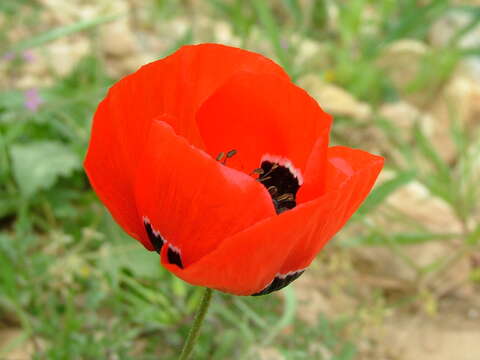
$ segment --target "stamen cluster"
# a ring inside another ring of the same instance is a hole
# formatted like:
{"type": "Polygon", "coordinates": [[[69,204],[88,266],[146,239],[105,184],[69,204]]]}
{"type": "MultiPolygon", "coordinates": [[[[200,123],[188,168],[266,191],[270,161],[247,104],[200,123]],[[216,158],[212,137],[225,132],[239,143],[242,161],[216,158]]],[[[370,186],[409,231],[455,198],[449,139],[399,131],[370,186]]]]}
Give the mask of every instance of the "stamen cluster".
{"type": "Polygon", "coordinates": [[[260,168],[254,170],[253,173],[260,175],[257,180],[263,184],[267,189],[271,197],[277,213],[278,214],[296,207],[296,194],[300,186],[297,178],[292,174],[288,168],[276,163],[268,161],[263,161],[260,168]]]}

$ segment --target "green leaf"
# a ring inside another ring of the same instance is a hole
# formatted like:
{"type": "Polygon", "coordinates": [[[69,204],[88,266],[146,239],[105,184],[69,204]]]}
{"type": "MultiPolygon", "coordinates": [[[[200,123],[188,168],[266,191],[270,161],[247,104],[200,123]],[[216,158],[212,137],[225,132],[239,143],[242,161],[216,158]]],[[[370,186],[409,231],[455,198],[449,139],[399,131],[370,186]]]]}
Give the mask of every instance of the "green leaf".
{"type": "Polygon", "coordinates": [[[59,142],[48,141],[19,145],[13,145],[10,150],[13,168],[13,174],[22,194],[26,197],[30,197],[41,189],[47,189],[53,186],[60,176],[69,177],[73,172],[81,167],[81,161],[78,156],[74,153],[65,145],[59,142]]]}

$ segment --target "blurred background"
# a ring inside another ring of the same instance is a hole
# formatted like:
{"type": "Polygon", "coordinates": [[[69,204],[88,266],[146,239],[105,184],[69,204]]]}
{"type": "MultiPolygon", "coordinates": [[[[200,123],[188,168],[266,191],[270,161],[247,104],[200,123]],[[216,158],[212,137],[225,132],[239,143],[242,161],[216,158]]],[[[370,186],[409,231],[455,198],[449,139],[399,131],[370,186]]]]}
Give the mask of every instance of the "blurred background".
{"type": "Polygon", "coordinates": [[[349,1],[163,0],[1,0],[0,5],[0,359],[175,359],[189,328],[201,291],[170,275],[159,266],[158,256],[123,234],[91,190],[82,169],[92,115],[109,86],[144,63],[166,56],[184,43],[217,42],[246,48],[273,58],[335,118],[331,142],[365,149],[386,156],[386,167],[373,193],[343,231],[333,239],[303,276],[282,292],[259,298],[225,296],[217,292],[201,336],[196,359],[445,360],[480,360],[480,1],[435,0],[353,0],[349,1]]]}

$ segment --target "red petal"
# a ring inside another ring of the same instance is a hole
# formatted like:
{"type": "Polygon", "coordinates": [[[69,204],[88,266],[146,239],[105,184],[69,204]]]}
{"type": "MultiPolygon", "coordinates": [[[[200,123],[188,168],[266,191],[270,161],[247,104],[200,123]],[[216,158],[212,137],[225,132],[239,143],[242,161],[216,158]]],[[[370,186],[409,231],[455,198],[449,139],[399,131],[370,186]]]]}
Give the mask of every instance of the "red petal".
{"type": "Polygon", "coordinates": [[[274,216],[275,212],[270,196],[262,185],[247,175],[225,166],[211,158],[208,154],[190,145],[183,137],[177,136],[169,125],[162,121],[155,121],[150,131],[144,154],[138,168],[135,190],[139,214],[148,219],[152,226],[170,245],[179,250],[183,266],[188,266],[216,248],[224,239],[268,217],[274,216]]]}
{"type": "Polygon", "coordinates": [[[361,150],[340,146],[328,147],[325,186],[325,195],[304,205],[306,206],[324,201],[329,201],[334,204],[333,209],[324,220],[325,226],[321,233],[316,232],[311,241],[304,241],[284,264],[280,272],[282,273],[307,267],[326,243],[341,229],[369,194],[383,166],[384,159],[380,157],[361,150]]]}
{"type": "MultiPolygon", "coordinates": [[[[139,239],[143,230],[140,223],[135,203],[132,199],[131,177],[124,162],[125,155],[123,147],[116,143],[116,139],[120,135],[117,127],[111,125],[111,121],[114,118],[113,113],[109,108],[109,104],[108,99],[104,99],[99,105],[95,114],[90,142],[84,166],[91,185],[102,202],[109,210],[114,219],[119,223],[128,234],[133,237],[139,239]]],[[[153,250],[149,242],[142,242],[149,250],[153,250]]]]}
{"type": "MultiPolygon", "coordinates": [[[[169,121],[177,133],[187,138],[189,142],[199,147],[203,146],[194,117],[199,105],[235,73],[239,71],[274,74],[288,80],[286,73],[277,65],[270,60],[258,54],[235,48],[213,44],[203,44],[194,46],[185,46],[167,58],[154,62],[143,67],[135,73],[126,77],[113,86],[105,99],[99,106],[94,118],[90,143],[85,162],[85,167],[92,186],[102,201],[108,208],[117,222],[133,237],[140,239],[143,232],[142,225],[136,210],[133,193],[133,178],[146,138],[152,120],[162,114],[172,115],[169,121]]],[[[144,243],[150,249],[149,243],[144,243]]]]}
{"type": "Polygon", "coordinates": [[[210,287],[240,295],[250,295],[263,289],[278,273],[282,274],[303,269],[308,266],[319,251],[345,223],[368,194],[383,165],[383,158],[362,151],[339,147],[332,147],[328,153],[328,177],[326,183],[327,192],[321,197],[298,206],[294,209],[283,213],[279,216],[270,218],[234,235],[225,241],[214,251],[190,266],[182,270],[174,266],[166,265],[168,269],[184,280],[197,285],[210,287]]]}
{"type": "Polygon", "coordinates": [[[296,169],[305,170],[307,160],[318,137],[325,134],[324,130],[330,126],[330,116],[322,111],[316,102],[303,90],[284,78],[272,75],[244,73],[240,73],[233,77],[214,93],[200,108],[197,115],[199,127],[208,152],[215,158],[219,153],[237,150],[237,154],[227,161],[227,165],[247,173],[259,167],[263,156],[267,154],[284,158],[290,160],[296,169]]]}
{"type": "Polygon", "coordinates": [[[325,182],[327,175],[327,157],[331,119],[329,119],[329,123],[317,140],[307,162],[304,177],[304,182],[297,194],[296,199],[297,205],[317,198],[325,192],[325,182]]]}

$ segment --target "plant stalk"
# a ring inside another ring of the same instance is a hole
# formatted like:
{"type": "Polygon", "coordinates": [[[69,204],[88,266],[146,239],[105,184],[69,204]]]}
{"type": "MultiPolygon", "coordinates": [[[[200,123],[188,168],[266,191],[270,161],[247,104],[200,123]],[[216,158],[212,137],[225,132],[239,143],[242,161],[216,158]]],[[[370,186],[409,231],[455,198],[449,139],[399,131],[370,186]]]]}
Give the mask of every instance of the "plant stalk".
{"type": "Polygon", "coordinates": [[[197,310],[194,321],[191,328],[180,355],[179,360],[189,360],[190,356],[197,341],[202,324],[209,307],[212,294],[212,289],[206,287],[200,304],[197,310]]]}

